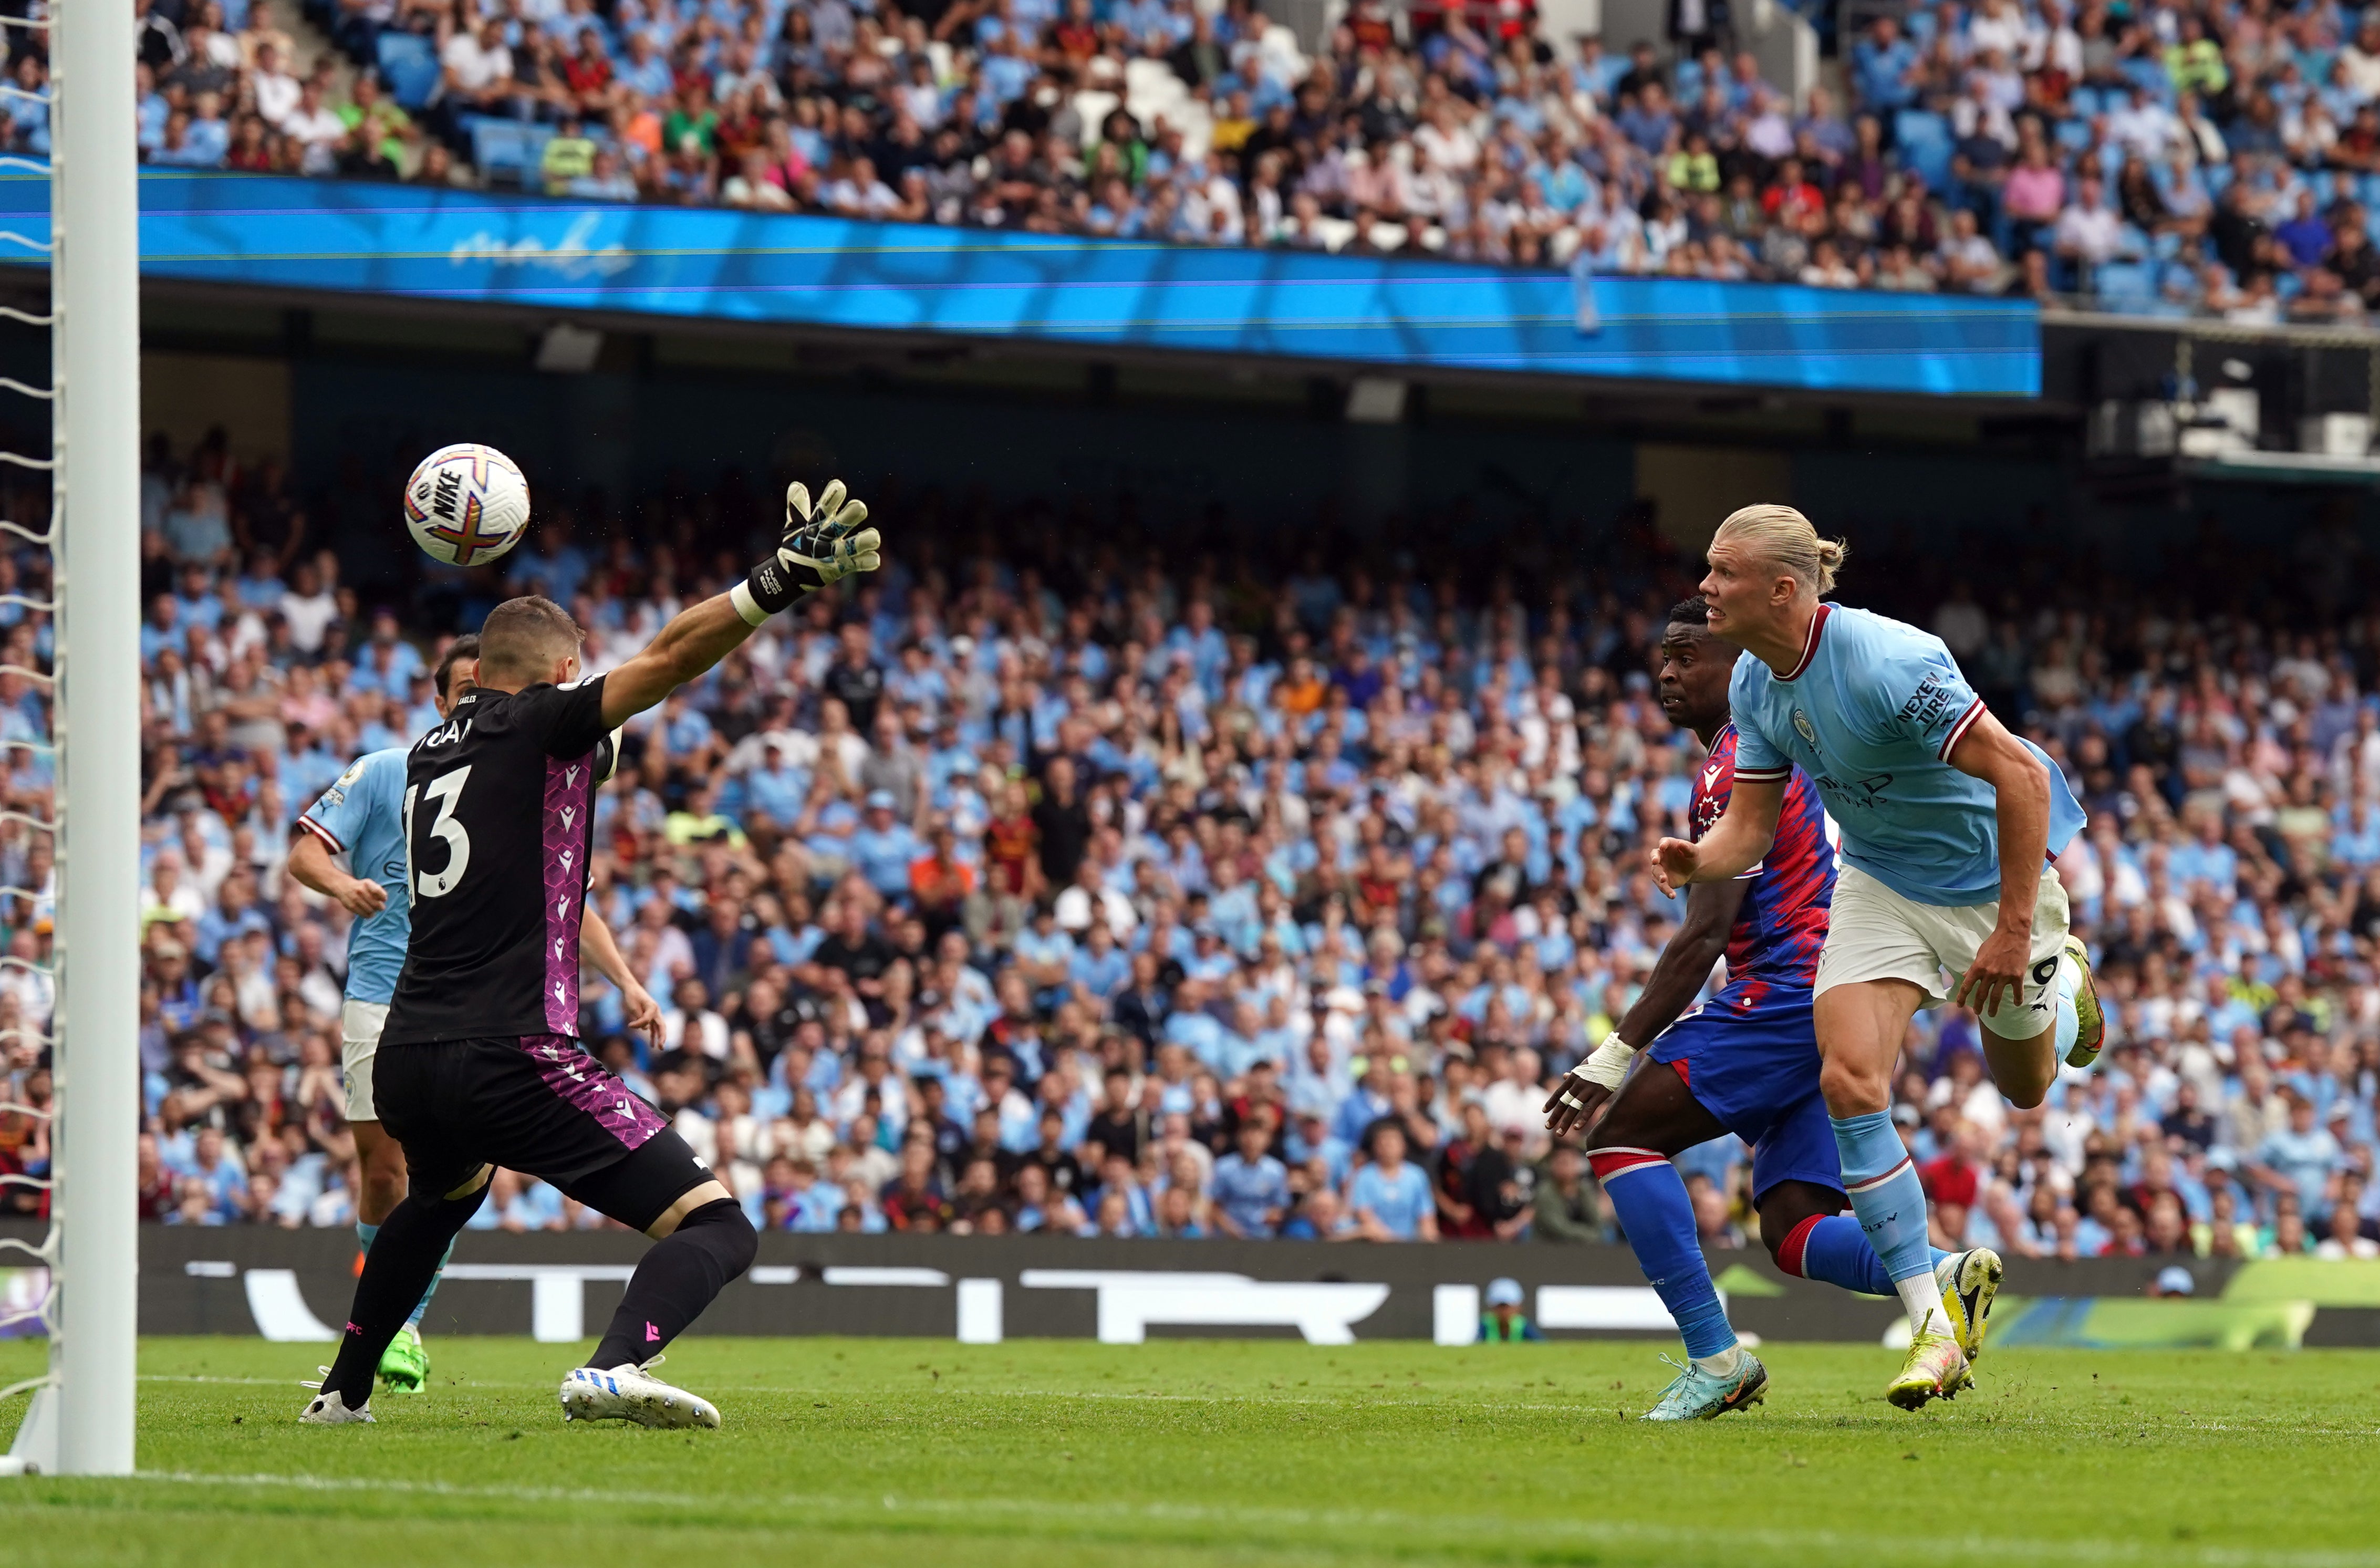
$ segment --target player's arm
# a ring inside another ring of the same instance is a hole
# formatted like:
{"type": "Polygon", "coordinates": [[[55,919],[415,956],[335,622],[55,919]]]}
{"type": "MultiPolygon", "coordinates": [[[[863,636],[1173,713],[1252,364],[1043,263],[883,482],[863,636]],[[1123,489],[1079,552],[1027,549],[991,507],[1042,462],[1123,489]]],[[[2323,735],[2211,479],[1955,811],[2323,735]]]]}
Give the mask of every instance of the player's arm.
{"type": "Polygon", "coordinates": [[[363,918],[378,914],[385,908],[386,892],[377,881],[350,875],[338,867],[327,844],[302,821],[295,832],[286,867],[303,886],[335,901],[355,917],[363,918]]]}
{"type": "Polygon", "coordinates": [[[1637,1051],[1669,1027],[1699,993],[1725,948],[1750,884],[1739,877],[1724,882],[1698,883],[1688,888],[1686,917],[1659,956],[1639,997],[1604,1043],[1563,1077],[1545,1104],[1548,1130],[1559,1136],[1589,1125],[1615,1093],[1637,1051]]]}
{"type": "Polygon", "coordinates": [[[1974,959],[1951,997],[1980,1013],[1992,1009],[2005,990],[2010,1001],[2021,1001],[2022,985],[2031,958],[2034,907],[2046,849],[2052,794],[2046,766],[1985,709],[1967,727],[1946,757],[1951,766],[1993,786],[2001,873],[1997,927],[1978,949],[1974,959]]]}
{"type": "Polygon", "coordinates": [[[1779,819],[1789,774],[1781,771],[1775,778],[1749,777],[1739,762],[1727,806],[1718,821],[1699,841],[1664,837],[1652,854],[1655,881],[1670,894],[1691,883],[1730,881],[1759,864],[1771,846],[1779,819]]]}
{"type": "Polygon", "coordinates": [[[733,590],[680,613],[645,650],[604,675],[601,704],[602,723],[612,728],[659,704],[679,686],[702,676],[768,619],[802,598],[857,573],[877,570],[881,563],[878,530],[861,527],[868,513],[864,504],[849,498],[840,480],[829,482],[813,505],[806,487],[797,481],[787,492],[786,523],[778,548],[733,590]]]}
{"type": "Polygon", "coordinates": [[[607,923],[590,907],[583,912],[579,947],[580,954],[621,991],[625,1005],[626,1028],[646,1033],[658,1048],[662,1026],[662,1013],[655,1000],[639,981],[622,954],[607,923]]]}

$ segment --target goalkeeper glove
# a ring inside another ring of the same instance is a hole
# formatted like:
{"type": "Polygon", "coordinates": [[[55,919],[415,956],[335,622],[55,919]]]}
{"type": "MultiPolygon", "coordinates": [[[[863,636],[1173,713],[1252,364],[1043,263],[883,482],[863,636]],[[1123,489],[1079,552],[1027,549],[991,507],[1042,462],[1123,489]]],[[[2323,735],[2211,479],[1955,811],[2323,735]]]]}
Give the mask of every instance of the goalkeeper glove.
{"type": "Polygon", "coordinates": [[[856,573],[877,570],[881,565],[880,539],[877,529],[861,527],[868,516],[866,504],[848,496],[843,480],[831,480],[813,504],[806,486],[796,481],[787,491],[785,525],[778,548],[730,592],[736,609],[747,622],[756,626],[805,595],[825,588],[856,573]]]}

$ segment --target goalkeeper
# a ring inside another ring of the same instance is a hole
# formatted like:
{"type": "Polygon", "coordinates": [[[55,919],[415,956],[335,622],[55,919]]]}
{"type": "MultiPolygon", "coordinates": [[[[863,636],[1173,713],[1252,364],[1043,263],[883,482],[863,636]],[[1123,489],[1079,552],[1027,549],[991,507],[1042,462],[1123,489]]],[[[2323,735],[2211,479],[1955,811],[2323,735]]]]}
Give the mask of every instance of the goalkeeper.
{"type": "Polygon", "coordinates": [[[580,630],[559,606],[534,595],[498,604],[482,626],[477,683],[408,754],[402,807],[412,918],[406,955],[375,1056],[373,1089],[383,1129],[403,1147],[410,1192],[388,1215],[366,1258],[334,1361],[300,1419],[318,1426],[369,1421],[375,1367],[427,1286],[449,1244],[481,1205],[496,1165],[537,1175],[588,1207],[652,1238],[594,1355],[563,1380],[558,1393],[565,1418],[716,1428],[722,1416],[710,1402],[652,1375],[663,1351],[754,1258],[758,1238],[736,1200],[671,1125],[580,1047],[577,981],[594,831],[593,799],[621,725],[707,673],[759,626],[806,595],[880,565],[877,531],[837,480],[813,504],[804,486],[791,487],[781,546],[731,590],[681,612],[646,649],[603,675],[581,678],[580,630]]]}

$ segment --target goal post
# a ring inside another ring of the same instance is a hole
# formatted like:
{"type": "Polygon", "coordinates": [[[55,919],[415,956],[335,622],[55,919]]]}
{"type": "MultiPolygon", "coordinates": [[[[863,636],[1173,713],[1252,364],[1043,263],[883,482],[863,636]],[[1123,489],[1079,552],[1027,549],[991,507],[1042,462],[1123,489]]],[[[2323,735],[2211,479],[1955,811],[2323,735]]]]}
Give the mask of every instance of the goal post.
{"type": "Polygon", "coordinates": [[[89,0],[50,0],[52,234],[53,452],[54,504],[50,540],[56,560],[54,731],[58,918],[52,953],[58,983],[52,1029],[55,1084],[51,1190],[50,1377],[27,1414],[6,1468],[71,1475],[128,1475],[134,1468],[137,1325],[137,1152],[140,1100],[139,1058],[140,531],[139,282],[133,6],[89,0]]]}

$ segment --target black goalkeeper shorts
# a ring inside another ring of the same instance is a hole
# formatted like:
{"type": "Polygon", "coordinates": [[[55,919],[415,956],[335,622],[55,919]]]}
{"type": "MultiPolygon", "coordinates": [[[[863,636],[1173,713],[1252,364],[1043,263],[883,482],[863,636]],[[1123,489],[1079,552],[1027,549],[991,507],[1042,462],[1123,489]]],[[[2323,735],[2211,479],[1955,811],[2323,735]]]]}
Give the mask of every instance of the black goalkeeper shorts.
{"type": "Polygon", "coordinates": [[[411,1189],[432,1196],[453,1192],[488,1163],[539,1176],[573,1198],[641,1233],[685,1194],[715,1176],[657,1111],[565,1035],[536,1035],[382,1047],[375,1064],[375,1100],[383,1127],[404,1146],[411,1189]]]}

